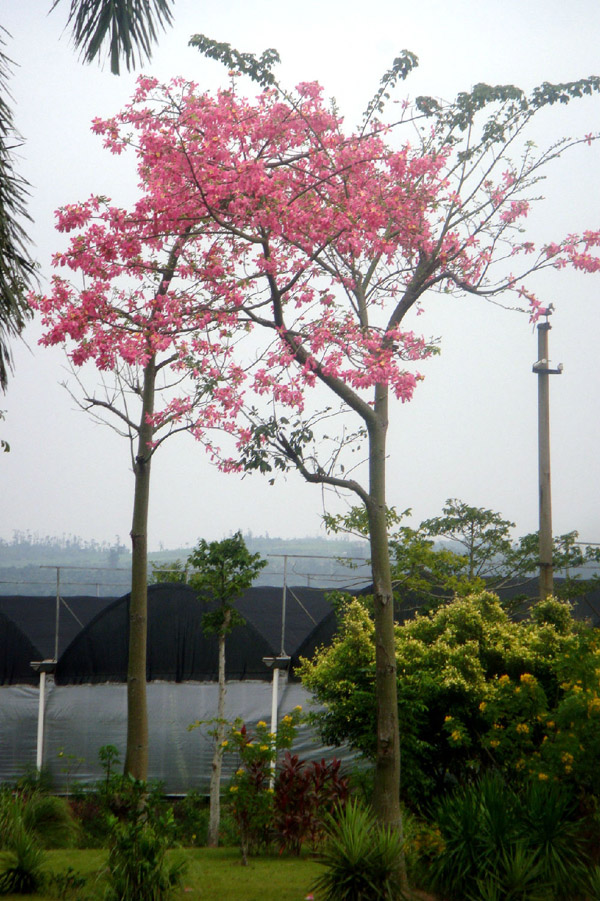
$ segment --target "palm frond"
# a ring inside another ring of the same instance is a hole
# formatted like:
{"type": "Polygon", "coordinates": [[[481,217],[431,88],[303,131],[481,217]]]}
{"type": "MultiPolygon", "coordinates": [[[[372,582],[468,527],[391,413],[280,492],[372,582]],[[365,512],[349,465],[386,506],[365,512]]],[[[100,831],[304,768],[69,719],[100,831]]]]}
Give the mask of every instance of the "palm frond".
{"type": "Polygon", "coordinates": [[[28,184],[14,169],[14,151],[22,141],[14,126],[8,86],[12,63],[4,51],[6,30],[0,27],[0,390],[5,390],[12,363],[9,340],[21,333],[31,313],[24,298],[34,276],[35,267],[28,250],[29,240],[24,224],[31,220],[27,210],[28,184]]]}
{"type": "MultiPolygon", "coordinates": [[[[123,59],[129,72],[144,59],[150,59],[153,45],[157,40],[157,31],[172,23],[172,6],[175,0],[71,0],[70,9],[67,25],[72,27],[72,35],[75,47],[80,50],[84,62],[88,63],[100,56],[103,47],[107,44],[112,74],[120,74],[120,63],[123,59]]],[[[51,11],[59,4],[61,0],[54,0],[51,11]]]]}

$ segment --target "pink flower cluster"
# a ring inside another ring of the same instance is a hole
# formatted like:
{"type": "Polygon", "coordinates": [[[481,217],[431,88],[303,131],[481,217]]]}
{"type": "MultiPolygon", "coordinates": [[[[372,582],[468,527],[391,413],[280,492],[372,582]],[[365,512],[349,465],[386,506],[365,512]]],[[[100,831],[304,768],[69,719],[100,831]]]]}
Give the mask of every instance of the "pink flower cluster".
{"type": "MultiPolygon", "coordinates": [[[[71,235],[68,248],[54,257],[54,265],[83,278],[78,288],[57,274],[47,295],[30,299],[42,315],[45,345],[67,343],[76,366],[92,359],[101,370],[113,370],[120,361],[141,367],[158,358],[175,372],[187,371],[196,383],[195,398],[170,399],[152,421],[157,431],[167,422],[187,420],[216,456],[220,451],[206,437],[206,429],[220,429],[234,436],[238,445],[249,438],[241,413],[254,395],[302,411],[307,388],[322,382],[348,403],[349,393],[366,403],[376,387],[386,386],[401,401],[411,400],[419,375],[412,367],[431,353],[424,340],[400,326],[409,309],[418,310],[429,290],[445,289],[478,292],[486,285],[499,243],[529,212],[529,201],[519,194],[519,176],[509,168],[495,184],[490,176],[471,194],[452,176],[451,149],[391,148],[383,130],[367,135],[346,133],[339,115],[324,105],[321,88],[312,82],[299,85],[293,102],[268,89],[250,101],[232,89],[210,94],[179,78],[165,85],[143,75],[130,104],[114,118],[94,120],[93,127],[111,153],[136,153],[141,197],[131,210],[120,209],[101,196],[67,206],[57,212],[57,229],[71,235]]],[[[531,242],[511,244],[511,257],[535,255],[525,274],[543,265],[572,265],[587,272],[598,271],[599,232],[589,232],[537,250],[531,242]]],[[[535,319],[542,305],[514,275],[500,285],[526,299],[535,319]]]]}

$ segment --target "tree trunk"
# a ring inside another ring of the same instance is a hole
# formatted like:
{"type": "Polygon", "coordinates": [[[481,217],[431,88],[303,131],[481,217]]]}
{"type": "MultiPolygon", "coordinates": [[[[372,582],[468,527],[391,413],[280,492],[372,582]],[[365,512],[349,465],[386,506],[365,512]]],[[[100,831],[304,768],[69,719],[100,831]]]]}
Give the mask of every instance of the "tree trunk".
{"type": "Polygon", "coordinates": [[[402,832],[402,821],[399,796],[400,790],[400,754],[393,599],[387,528],[385,478],[386,468],[387,402],[387,386],[379,385],[375,393],[375,422],[369,426],[369,450],[370,484],[368,509],[372,574],[373,581],[376,660],[377,743],[374,793],[374,805],[379,821],[402,832]]]}
{"type": "Polygon", "coordinates": [[[146,689],[147,629],[147,535],[151,457],[152,425],[147,421],[154,411],[155,359],[151,358],[144,370],[143,377],[142,411],[138,435],[137,454],[134,461],[135,491],[131,534],[132,548],[132,578],[129,617],[129,647],[127,685],[127,744],[124,771],[139,780],[146,780],[148,771],[148,723],[146,689]]]}
{"type": "Polygon", "coordinates": [[[225,651],[226,632],[229,624],[230,615],[227,611],[224,619],[223,626],[218,636],[218,700],[217,723],[211,773],[208,842],[208,847],[218,847],[220,820],[220,798],[223,745],[225,730],[225,706],[226,690],[225,667],[226,660],[225,651]]]}

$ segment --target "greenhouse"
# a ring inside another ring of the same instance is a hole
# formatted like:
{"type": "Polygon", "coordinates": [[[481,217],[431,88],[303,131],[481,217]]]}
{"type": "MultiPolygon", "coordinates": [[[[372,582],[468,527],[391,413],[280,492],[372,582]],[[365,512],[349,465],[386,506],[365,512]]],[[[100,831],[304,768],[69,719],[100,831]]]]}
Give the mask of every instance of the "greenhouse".
{"type": "MultiPolygon", "coordinates": [[[[115,745],[124,757],[127,709],[126,692],[129,594],[119,599],[84,597],[0,597],[0,782],[11,781],[40,765],[47,769],[58,789],[97,779],[102,774],[97,751],[106,744],[115,745]]],[[[187,585],[175,583],[150,586],[148,593],[147,691],[149,715],[149,779],[162,781],[165,791],[172,794],[208,790],[212,750],[211,723],[217,708],[217,639],[202,629],[202,615],[211,607],[187,585]],[[200,721],[202,725],[190,731],[189,725],[200,721]]],[[[335,629],[333,611],[322,590],[304,587],[272,588],[250,588],[235,604],[246,623],[234,629],[227,640],[227,719],[241,718],[249,724],[270,719],[275,688],[279,718],[298,704],[306,708],[311,701],[293,673],[299,654],[312,653],[317,645],[330,642],[335,629]],[[289,664],[274,677],[273,659],[289,658],[289,664]]],[[[322,746],[311,728],[302,726],[294,747],[301,757],[312,759],[341,753],[322,746]]],[[[225,757],[223,779],[227,779],[236,762],[225,757]]]]}

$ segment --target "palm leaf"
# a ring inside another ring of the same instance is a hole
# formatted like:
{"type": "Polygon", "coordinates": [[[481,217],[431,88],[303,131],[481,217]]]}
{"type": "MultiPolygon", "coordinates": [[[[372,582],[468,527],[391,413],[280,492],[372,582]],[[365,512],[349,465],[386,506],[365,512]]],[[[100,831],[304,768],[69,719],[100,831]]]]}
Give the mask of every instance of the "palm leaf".
{"type": "Polygon", "coordinates": [[[22,141],[14,127],[12,112],[8,101],[10,97],[8,83],[11,67],[11,61],[2,49],[6,44],[3,35],[8,33],[0,26],[0,390],[6,390],[8,374],[12,367],[12,358],[8,341],[21,333],[31,313],[24,297],[34,275],[34,264],[28,253],[29,240],[23,224],[30,219],[27,211],[28,183],[14,171],[13,153],[22,141]]]}
{"type": "MultiPolygon", "coordinates": [[[[175,0],[72,0],[67,25],[72,27],[72,35],[75,47],[80,50],[84,62],[89,63],[99,56],[103,47],[108,42],[111,70],[112,74],[120,74],[120,60],[124,59],[128,72],[144,59],[150,59],[153,45],[157,40],[157,31],[172,23],[171,7],[175,0]]],[[[52,11],[61,1],[54,0],[52,11]]]]}

